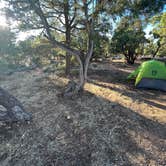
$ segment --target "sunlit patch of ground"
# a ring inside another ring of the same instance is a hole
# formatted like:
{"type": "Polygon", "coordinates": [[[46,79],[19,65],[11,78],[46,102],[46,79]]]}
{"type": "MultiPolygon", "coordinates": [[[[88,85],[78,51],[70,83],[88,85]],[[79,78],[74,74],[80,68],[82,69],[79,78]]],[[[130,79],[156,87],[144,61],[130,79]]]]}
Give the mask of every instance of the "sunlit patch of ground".
{"type": "MultiPolygon", "coordinates": [[[[142,96],[141,95],[142,99],[141,100],[139,99],[140,95],[138,91],[138,94],[136,89],[134,94],[132,89],[127,89],[127,87],[120,85],[116,85],[109,83],[105,83],[97,81],[97,82],[92,83],[88,83],[85,88],[88,91],[96,95],[104,98],[107,100],[120,104],[125,107],[129,109],[131,109],[139,114],[144,116],[149,119],[156,120],[161,123],[166,123],[166,114],[164,108],[165,107],[166,109],[166,102],[165,104],[166,99],[165,95],[161,95],[160,98],[161,99],[154,98],[156,99],[145,99],[144,101],[144,97],[142,96]],[[148,104],[145,100],[148,100],[149,102],[150,103],[154,103],[154,105],[148,104]],[[161,107],[158,107],[158,105],[160,106],[161,104],[161,107]],[[131,95],[127,95],[130,94],[131,92],[131,95]]],[[[143,93],[146,93],[146,90],[144,90],[143,93]]]]}
{"type": "Polygon", "coordinates": [[[27,111],[33,113],[33,122],[26,124],[18,124],[8,125],[0,123],[0,165],[5,166],[50,166],[54,165],[59,166],[77,165],[84,166],[95,166],[114,165],[112,166],[129,165],[137,166],[144,165],[154,165],[165,166],[166,162],[165,158],[166,154],[166,121],[165,106],[166,97],[165,92],[141,90],[135,89],[132,82],[126,82],[126,76],[137,66],[131,67],[120,62],[112,63],[98,64],[95,70],[89,70],[89,83],[86,84],[85,91],[82,96],[78,96],[71,99],[64,99],[57,96],[68,80],[55,74],[43,73],[40,69],[28,72],[21,72],[8,76],[0,76],[0,82],[1,86],[9,91],[21,100],[27,111]]]}

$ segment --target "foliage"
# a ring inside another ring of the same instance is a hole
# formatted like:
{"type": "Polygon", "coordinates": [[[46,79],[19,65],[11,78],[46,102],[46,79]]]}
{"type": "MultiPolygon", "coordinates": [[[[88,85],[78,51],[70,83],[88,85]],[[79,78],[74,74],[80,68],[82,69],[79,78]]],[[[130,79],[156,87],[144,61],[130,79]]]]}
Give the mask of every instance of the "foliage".
{"type": "Polygon", "coordinates": [[[107,57],[107,56],[109,52],[109,40],[107,36],[101,34],[96,32],[95,34],[94,41],[94,49],[92,58],[96,59],[101,58],[107,57]]]}
{"type": "Polygon", "coordinates": [[[156,15],[150,19],[150,23],[152,24],[153,28],[152,33],[151,31],[152,36],[151,36],[149,45],[147,45],[146,52],[148,54],[153,55],[153,57],[158,56],[165,56],[166,54],[166,26],[165,28],[166,24],[166,12],[161,13],[163,14],[156,15]]]}
{"type": "Polygon", "coordinates": [[[9,68],[11,69],[16,68],[15,63],[15,59],[18,57],[16,56],[18,51],[15,44],[15,38],[16,40],[15,34],[9,29],[11,28],[5,27],[1,27],[0,25],[0,71],[3,72],[7,72],[9,68]]]}
{"type": "Polygon", "coordinates": [[[49,65],[49,64],[53,63],[59,59],[64,59],[64,52],[58,48],[53,47],[46,39],[40,36],[36,36],[38,37],[31,37],[23,41],[18,42],[17,45],[18,52],[17,57],[22,57],[22,60],[20,59],[24,64],[30,65],[34,64],[41,67],[45,65],[49,65]]]}
{"type": "Polygon", "coordinates": [[[141,44],[146,42],[145,33],[144,33],[142,28],[141,21],[139,20],[132,20],[129,16],[128,18],[127,16],[122,19],[114,33],[111,43],[111,48],[112,52],[122,54],[124,54],[125,58],[126,58],[128,63],[133,64],[135,60],[140,53],[139,50],[140,52],[139,48],[141,44]]]}
{"type": "Polygon", "coordinates": [[[13,32],[12,33],[10,29],[6,27],[1,27],[0,25],[0,55],[3,56],[8,54],[13,55],[15,52],[15,43],[14,45],[15,39],[15,34],[13,32]]]}

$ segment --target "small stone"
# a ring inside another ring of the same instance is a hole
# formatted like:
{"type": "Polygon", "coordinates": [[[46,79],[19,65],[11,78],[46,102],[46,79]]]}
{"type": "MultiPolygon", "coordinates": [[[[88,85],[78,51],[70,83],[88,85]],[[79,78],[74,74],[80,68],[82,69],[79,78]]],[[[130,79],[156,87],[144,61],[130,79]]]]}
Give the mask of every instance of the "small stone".
{"type": "Polygon", "coordinates": [[[70,115],[68,115],[67,118],[69,121],[71,119],[70,115]]]}

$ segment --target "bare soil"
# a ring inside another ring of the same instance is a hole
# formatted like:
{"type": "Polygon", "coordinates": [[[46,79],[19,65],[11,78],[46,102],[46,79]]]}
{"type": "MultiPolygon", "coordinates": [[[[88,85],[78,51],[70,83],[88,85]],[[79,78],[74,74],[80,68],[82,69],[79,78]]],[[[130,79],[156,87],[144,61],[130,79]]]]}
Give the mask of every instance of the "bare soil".
{"type": "Polygon", "coordinates": [[[43,73],[41,69],[25,72],[19,72],[6,76],[0,76],[0,86],[6,89],[17,97],[23,104],[26,110],[32,113],[33,117],[33,122],[22,124],[17,123],[11,124],[0,123],[0,166],[131,166],[166,166],[166,93],[154,90],[139,90],[134,87],[134,83],[126,80],[127,75],[139,65],[130,66],[120,62],[106,62],[101,64],[101,63],[92,64],[89,73],[89,81],[85,87],[85,92],[79,96],[69,99],[60,98],[59,94],[68,80],[56,73],[43,73]]]}

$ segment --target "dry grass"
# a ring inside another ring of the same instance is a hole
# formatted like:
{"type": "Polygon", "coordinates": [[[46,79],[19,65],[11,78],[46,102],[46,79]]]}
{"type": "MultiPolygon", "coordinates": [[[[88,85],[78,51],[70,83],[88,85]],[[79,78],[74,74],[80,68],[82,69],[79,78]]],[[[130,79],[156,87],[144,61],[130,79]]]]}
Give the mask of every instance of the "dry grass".
{"type": "Polygon", "coordinates": [[[26,124],[14,124],[12,125],[0,124],[0,165],[3,166],[59,166],[86,166],[90,165],[95,166],[118,166],[122,165],[127,166],[131,165],[135,166],[137,165],[162,166],[166,165],[165,155],[166,157],[166,116],[165,112],[166,104],[166,96],[164,92],[141,90],[134,89],[133,83],[128,83],[125,79],[127,75],[134,68],[119,62],[114,63],[97,64],[96,70],[90,70],[89,75],[90,81],[86,85],[84,94],[70,100],[59,98],[57,95],[68,80],[55,74],[45,74],[39,70],[28,72],[16,73],[10,76],[6,76],[0,77],[1,86],[16,94],[18,98],[22,101],[27,111],[32,112],[33,116],[33,122],[26,124]]]}

